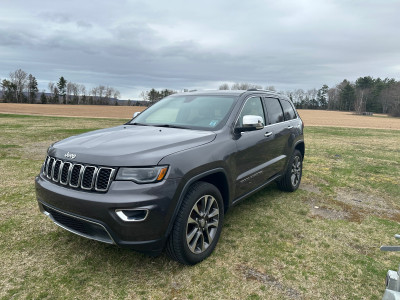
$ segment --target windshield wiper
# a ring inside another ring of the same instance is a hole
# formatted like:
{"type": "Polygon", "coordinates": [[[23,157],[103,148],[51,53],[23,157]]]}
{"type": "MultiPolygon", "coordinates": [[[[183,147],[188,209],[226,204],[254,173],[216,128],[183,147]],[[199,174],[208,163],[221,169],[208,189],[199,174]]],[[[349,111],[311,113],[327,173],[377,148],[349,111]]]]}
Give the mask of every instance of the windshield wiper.
{"type": "Polygon", "coordinates": [[[151,125],[140,123],[135,122],[133,123],[128,123],[128,125],[132,125],[145,126],[151,126],[151,125]]]}
{"type": "Polygon", "coordinates": [[[170,124],[152,124],[152,126],[159,127],[174,128],[184,129],[188,129],[190,128],[182,126],[170,124]]]}

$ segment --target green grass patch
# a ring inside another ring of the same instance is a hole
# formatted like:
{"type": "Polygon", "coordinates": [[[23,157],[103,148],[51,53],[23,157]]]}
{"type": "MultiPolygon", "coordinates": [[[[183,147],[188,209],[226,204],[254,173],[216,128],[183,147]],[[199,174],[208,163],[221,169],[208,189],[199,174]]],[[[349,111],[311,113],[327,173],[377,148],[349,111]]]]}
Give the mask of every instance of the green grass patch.
{"type": "Polygon", "coordinates": [[[0,299],[84,299],[88,298],[115,299],[286,299],[294,298],[317,299],[379,299],[383,296],[385,275],[388,269],[397,269],[400,259],[399,254],[379,252],[379,246],[383,244],[396,244],[393,235],[400,232],[399,180],[400,176],[400,131],[322,127],[305,127],[306,153],[301,189],[294,193],[283,193],[273,184],[232,208],[226,216],[222,234],[216,250],[208,259],[193,267],[183,266],[171,260],[164,254],[156,258],[82,238],[57,227],[37,209],[33,179],[39,171],[49,145],[64,138],[89,131],[123,124],[125,120],[31,116],[0,114],[0,205],[0,287],[0,299]]]}

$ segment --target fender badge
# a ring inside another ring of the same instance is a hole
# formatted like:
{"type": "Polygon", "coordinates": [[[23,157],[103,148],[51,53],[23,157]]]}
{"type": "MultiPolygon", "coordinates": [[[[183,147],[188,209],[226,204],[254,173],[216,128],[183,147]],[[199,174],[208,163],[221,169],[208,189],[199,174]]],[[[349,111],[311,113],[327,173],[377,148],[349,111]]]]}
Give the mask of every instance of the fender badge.
{"type": "Polygon", "coordinates": [[[67,158],[71,159],[75,159],[76,155],[76,154],[71,153],[67,152],[64,156],[67,158]]]}

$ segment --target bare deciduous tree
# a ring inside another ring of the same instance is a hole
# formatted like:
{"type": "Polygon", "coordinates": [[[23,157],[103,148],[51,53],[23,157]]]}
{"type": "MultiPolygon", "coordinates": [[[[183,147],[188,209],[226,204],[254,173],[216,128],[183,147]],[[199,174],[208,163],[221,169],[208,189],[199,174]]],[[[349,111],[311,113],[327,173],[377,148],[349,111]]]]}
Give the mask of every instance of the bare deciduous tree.
{"type": "Polygon", "coordinates": [[[22,70],[23,69],[19,69],[11,73],[10,71],[10,75],[11,81],[16,87],[16,96],[17,102],[22,102],[23,98],[23,92],[27,84],[27,73],[22,70]]]}

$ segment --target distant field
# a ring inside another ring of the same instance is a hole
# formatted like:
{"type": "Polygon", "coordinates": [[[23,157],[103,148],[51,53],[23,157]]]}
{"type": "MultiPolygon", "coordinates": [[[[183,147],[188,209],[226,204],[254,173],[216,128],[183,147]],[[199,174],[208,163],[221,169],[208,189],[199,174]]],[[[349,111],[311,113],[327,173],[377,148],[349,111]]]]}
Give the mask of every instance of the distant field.
{"type": "MultiPolygon", "coordinates": [[[[46,105],[28,104],[0,103],[0,113],[25,114],[49,116],[63,116],[86,117],[111,118],[128,119],[132,118],[133,113],[137,111],[142,111],[146,107],[126,106],[108,106],[86,105],[46,105]]],[[[319,126],[340,127],[363,128],[390,129],[400,130],[400,118],[392,118],[385,115],[363,116],[355,115],[350,112],[327,111],[313,110],[298,110],[306,126],[319,126]]]]}
{"type": "MultiPolygon", "coordinates": [[[[0,114],[0,299],[243,299],[381,299],[385,285],[385,276],[388,269],[397,269],[400,262],[400,254],[380,252],[379,246],[383,244],[396,244],[393,235],[400,232],[399,178],[400,174],[400,130],[342,128],[309,126],[305,128],[306,150],[303,178],[300,188],[296,193],[282,193],[274,183],[227,212],[221,237],[214,253],[207,260],[193,267],[183,266],[171,260],[164,254],[155,258],[117,247],[82,238],[59,228],[38,211],[34,188],[34,178],[38,173],[43,162],[48,145],[66,137],[92,130],[121,124],[125,119],[107,119],[33,116],[0,114]]],[[[102,111],[112,112],[115,107],[100,107],[102,111]]],[[[68,106],[55,106],[66,113],[68,106]]],[[[87,106],[88,112],[99,107],[87,106]]],[[[366,119],[386,120],[379,117],[366,119]]],[[[120,112],[128,109],[122,106],[120,112]]]]}

